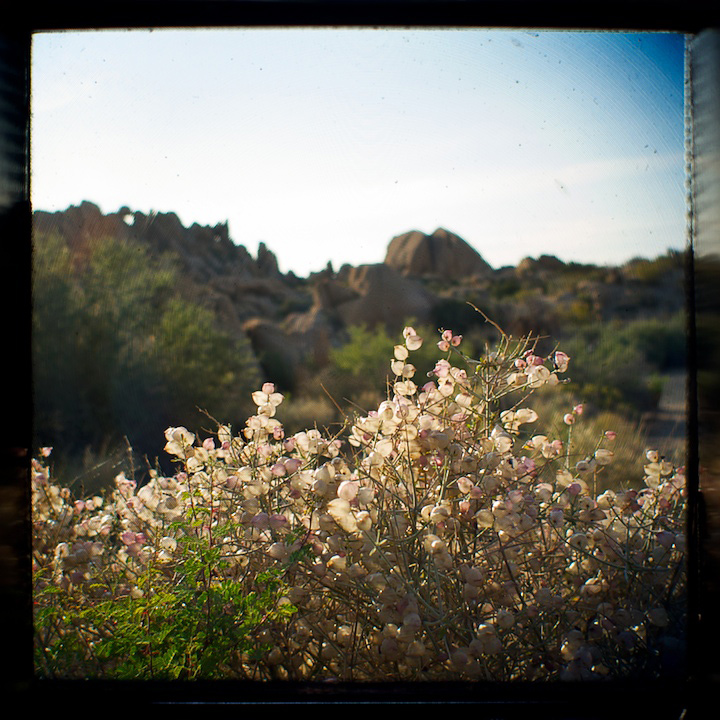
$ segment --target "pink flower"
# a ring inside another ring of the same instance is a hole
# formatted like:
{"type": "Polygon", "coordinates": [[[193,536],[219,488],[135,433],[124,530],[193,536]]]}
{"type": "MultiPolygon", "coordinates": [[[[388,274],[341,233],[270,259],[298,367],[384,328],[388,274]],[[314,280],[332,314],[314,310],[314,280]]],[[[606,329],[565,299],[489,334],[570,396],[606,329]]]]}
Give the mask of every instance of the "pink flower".
{"type": "Polygon", "coordinates": [[[297,458],[289,458],[284,461],[285,469],[288,474],[292,474],[298,470],[302,465],[302,461],[297,458]]]}
{"type": "Polygon", "coordinates": [[[617,434],[615,431],[609,430],[604,432],[604,434],[607,439],[612,441],[616,439],[617,434]]]}
{"type": "Polygon", "coordinates": [[[559,372],[564,372],[567,370],[570,358],[566,353],[558,351],[554,356],[554,362],[556,367],[559,372]]]}
{"type": "Polygon", "coordinates": [[[262,511],[253,516],[250,521],[252,526],[258,529],[265,529],[269,526],[270,522],[270,517],[267,512],[262,511]]]}
{"type": "Polygon", "coordinates": [[[287,526],[288,522],[287,517],[282,514],[274,514],[269,516],[269,523],[271,528],[277,530],[283,527],[287,526]]]}
{"type": "Polygon", "coordinates": [[[136,542],[136,537],[135,533],[130,531],[125,532],[120,535],[122,542],[126,545],[131,545],[136,542]]]}
{"type": "Polygon", "coordinates": [[[570,425],[574,424],[575,420],[575,416],[571,413],[566,413],[563,418],[563,420],[565,424],[570,425]]]}
{"type": "Polygon", "coordinates": [[[523,456],[520,461],[518,468],[521,476],[534,473],[536,470],[536,463],[532,458],[528,458],[523,456]]]}
{"type": "Polygon", "coordinates": [[[433,370],[434,374],[438,377],[442,378],[447,377],[450,371],[450,365],[447,360],[442,359],[437,362],[433,370]]]}

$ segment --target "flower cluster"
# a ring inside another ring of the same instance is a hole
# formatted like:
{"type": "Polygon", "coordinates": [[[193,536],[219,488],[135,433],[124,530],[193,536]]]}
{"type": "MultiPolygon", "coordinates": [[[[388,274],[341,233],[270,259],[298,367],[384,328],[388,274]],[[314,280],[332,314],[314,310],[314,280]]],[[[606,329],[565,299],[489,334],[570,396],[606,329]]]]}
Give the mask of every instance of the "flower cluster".
{"type": "MultiPolygon", "coordinates": [[[[439,679],[580,679],[663,673],[682,652],[685,578],[685,480],[683,471],[649,452],[642,490],[607,490],[596,497],[594,479],[613,458],[614,431],[607,431],[589,453],[571,458],[567,439],[533,431],[540,418],[527,403],[535,388],[558,385],[571,360],[562,351],[542,358],[529,337],[515,342],[506,337],[476,360],[460,353],[461,337],[443,330],[438,347],[448,353],[420,384],[410,357],[424,342],[413,328],[406,328],[389,364],[394,377],[388,397],[376,409],[354,419],[346,441],[313,429],[287,436],[277,414],[284,397],[268,382],[252,397],[258,409],[237,434],[225,425],[203,442],[184,427],[168,428],[166,450],[180,465],[173,477],[154,476],[142,488],[121,474],[110,497],[76,502],[51,480],[46,465],[36,460],[33,487],[36,570],[44,583],[112,597],[148,593],[136,580],[150,564],[167,575],[180,572],[183,545],[189,537],[202,540],[222,557],[213,581],[252,584],[257,575],[272,568],[282,572],[286,588],[281,601],[296,610],[261,629],[266,653],[260,658],[241,654],[229,666],[237,676],[312,680],[439,679]]],[[[564,416],[568,425],[580,420],[582,405],[564,416]]]]}

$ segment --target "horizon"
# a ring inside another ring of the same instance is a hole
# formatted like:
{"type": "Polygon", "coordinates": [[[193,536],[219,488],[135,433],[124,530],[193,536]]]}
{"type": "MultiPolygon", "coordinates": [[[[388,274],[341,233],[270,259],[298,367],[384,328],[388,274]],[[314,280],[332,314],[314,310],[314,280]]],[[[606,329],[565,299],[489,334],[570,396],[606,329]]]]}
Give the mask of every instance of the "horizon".
{"type": "Polygon", "coordinates": [[[228,223],[230,238],[256,257],[260,241],[276,255],[281,271],[303,277],[326,268],[382,262],[391,238],[414,229],[429,234],[441,226],[463,238],[494,268],[515,265],[524,258],[551,254],[566,262],[616,266],[635,257],[655,257],[686,246],[684,36],[677,33],[644,33],[490,30],[252,29],[248,30],[151,30],[38,33],[33,37],[31,119],[31,201],[34,209],[55,212],[88,200],[108,215],[125,206],[139,212],[174,212],[185,227],[228,223]]]}
{"type": "MultiPolygon", "coordinates": [[[[496,266],[488,263],[493,271],[509,268],[515,268],[524,260],[539,260],[545,257],[555,258],[566,265],[583,265],[599,267],[618,268],[635,261],[653,261],[679,249],[673,248],[667,248],[652,255],[636,255],[619,263],[597,263],[566,260],[551,253],[541,252],[536,255],[527,255],[521,258],[515,263],[496,266]]],[[[186,226],[174,211],[153,211],[148,215],[142,211],[137,211],[125,204],[121,205],[116,211],[105,212],[93,200],[85,199],[76,205],[71,205],[66,208],[54,211],[47,211],[40,208],[33,209],[33,213],[37,212],[64,213],[71,209],[77,209],[84,204],[90,204],[98,208],[103,216],[118,214],[124,207],[130,211],[127,215],[132,216],[138,212],[149,218],[153,213],[163,215],[175,215],[184,229],[190,229],[194,224],[206,228],[213,228],[224,223],[218,223],[211,225],[203,225],[199,223],[191,223],[186,226]]],[[[328,264],[331,264],[333,272],[338,272],[343,265],[336,265],[329,261],[325,266],[309,272],[304,275],[299,275],[291,269],[286,271],[282,271],[282,259],[274,248],[261,241],[270,252],[276,257],[280,271],[283,275],[292,274],[301,279],[307,279],[313,274],[325,270],[328,264]]],[[[476,250],[481,257],[485,260],[481,252],[465,238],[455,232],[450,228],[440,226],[425,235],[431,235],[438,230],[444,230],[458,237],[476,250]]],[[[255,261],[258,256],[257,249],[255,252],[240,243],[234,241],[231,230],[228,225],[229,238],[236,247],[243,247],[255,261]]],[[[394,235],[386,244],[386,250],[394,237],[415,231],[414,228],[394,235]]],[[[354,265],[356,267],[373,264],[369,262],[361,262],[354,265]]],[[[378,263],[384,263],[384,257],[378,263]]]]}

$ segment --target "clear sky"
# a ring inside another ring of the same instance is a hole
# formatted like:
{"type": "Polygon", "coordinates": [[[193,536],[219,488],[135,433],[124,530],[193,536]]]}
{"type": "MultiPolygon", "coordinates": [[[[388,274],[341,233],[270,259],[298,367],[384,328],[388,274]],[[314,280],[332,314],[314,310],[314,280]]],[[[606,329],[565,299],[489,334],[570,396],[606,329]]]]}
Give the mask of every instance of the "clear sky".
{"type": "Polygon", "coordinates": [[[652,257],[685,245],[684,102],[684,39],[683,35],[453,29],[283,29],[147,30],[40,33],[32,41],[31,196],[34,208],[55,211],[90,200],[107,213],[126,205],[133,210],[175,212],[185,225],[228,221],[231,238],[255,254],[260,240],[277,254],[281,270],[304,276],[327,265],[381,263],[391,237],[413,229],[429,233],[442,226],[466,239],[494,267],[515,264],[524,257],[551,253],[567,261],[617,264],[637,255],[652,257]]]}

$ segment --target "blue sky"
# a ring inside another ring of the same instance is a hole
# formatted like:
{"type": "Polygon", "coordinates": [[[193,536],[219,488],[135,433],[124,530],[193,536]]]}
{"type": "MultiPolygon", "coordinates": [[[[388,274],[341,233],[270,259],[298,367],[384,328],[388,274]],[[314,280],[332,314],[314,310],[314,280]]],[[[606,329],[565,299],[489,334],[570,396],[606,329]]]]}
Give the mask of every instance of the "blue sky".
{"type": "Polygon", "coordinates": [[[230,236],[254,254],[261,240],[277,254],[281,269],[304,276],[325,266],[382,262],[390,238],[414,228],[429,233],[441,225],[465,238],[494,267],[516,263],[524,257],[551,253],[567,261],[616,264],[638,255],[652,257],[685,244],[683,35],[503,30],[285,29],[111,31],[40,33],[32,41],[31,198],[35,208],[54,211],[89,200],[111,213],[126,205],[133,210],[175,212],[184,224],[229,222],[230,236]]]}

